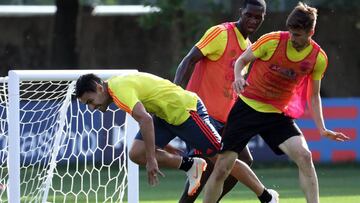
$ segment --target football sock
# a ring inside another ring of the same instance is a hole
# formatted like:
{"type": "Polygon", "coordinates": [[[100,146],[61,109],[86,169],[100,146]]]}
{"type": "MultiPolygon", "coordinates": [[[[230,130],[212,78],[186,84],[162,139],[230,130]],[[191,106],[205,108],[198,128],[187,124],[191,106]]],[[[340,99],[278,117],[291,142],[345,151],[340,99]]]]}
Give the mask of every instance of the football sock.
{"type": "Polygon", "coordinates": [[[193,158],[191,157],[182,157],[182,161],[180,167],[178,168],[185,171],[185,172],[189,170],[192,166],[194,162],[193,158]]]}
{"type": "Polygon", "coordinates": [[[267,203],[271,201],[272,197],[272,195],[268,192],[266,188],[265,188],[263,192],[259,197],[258,195],[258,199],[259,199],[261,203],[267,203]]]}

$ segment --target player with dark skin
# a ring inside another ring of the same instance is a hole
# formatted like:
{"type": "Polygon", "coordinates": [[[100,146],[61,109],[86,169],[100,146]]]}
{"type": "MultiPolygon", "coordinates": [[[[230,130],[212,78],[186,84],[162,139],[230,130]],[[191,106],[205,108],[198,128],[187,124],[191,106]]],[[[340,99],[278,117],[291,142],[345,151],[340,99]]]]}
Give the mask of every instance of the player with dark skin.
{"type": "MultiPolygon", "coordinates": [[[[266,8],[266,3],[261,0],[245,0],[240,10],[240,18],[235,22],[222,24],[211,27],[202,38],[190,51],[184,58],[179,65],[175,76],[174,83],[183,86],[187,86],[187,90],[197,93],[206,105],[213,122],[220,134],[225,124],[227,115],[236,99],[232,92],[231,84],[233,81],[233,65],[236,59],[250,44],[248,36],[257,31],[264,19],[266,8]],[[209,82],[211,87],[211,91],[207,91],[209,86],[209,82]],[[224,56],[234,53],[232,57],[224,56]],[[204,71],[209,71],[203,75],[202,72],[204,71]],[[216,96],[217,100],[213,99],[216,96]]],[[[207,161],[208,166],[201,179],[201,185],[196,194],[189,196],[187,192],[189,185],[188,181],[186,182],[185,189],[181,197],[179,202],[184,203],[194,202],[201,191],[212,171],[214,165],[211,161],[200,154],[192,155],[199,156],[207,161]]],[[[225,180],[223,192],[218,201],[236,185],[237,181],[232,175],[225,180]]],[[[243,150],[238,152],[238,158],[251,166],[253,159],[247,146],[243,150]]]]}

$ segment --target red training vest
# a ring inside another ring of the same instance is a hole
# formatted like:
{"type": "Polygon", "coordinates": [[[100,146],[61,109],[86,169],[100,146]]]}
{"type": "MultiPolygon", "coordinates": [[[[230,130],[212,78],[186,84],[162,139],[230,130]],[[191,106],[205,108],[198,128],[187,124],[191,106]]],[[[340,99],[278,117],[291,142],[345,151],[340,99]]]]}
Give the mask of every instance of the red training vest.
{"type": "Polygon", "coordinates": [[[260,59],[256,59],[252,67],[247,82],[250,84],[245,89],[242,95],[248,98],[272,105],[283,112],[290,117],[297,118],[303,114],[306,103],[306,97],[308,80],[311,79],[311,74],[314,68],[320,48],[312,39],[311,44],[313,48],[309,55],[299,62],[294,62],[289,59],[286,54],[287,42],[289,39],[289,32],[281,32],[279,44],[271,58],[266,61],[260,59]]]}
{"type": "Polygon", "coordinates": [[[221,24],[226,28],[228,37],[227,44],[224,52],[218,60],[212,61],[205,57],[196,64],[194,71],[190,79],[186,89],[193,92],[197,93],[204,103],[210,116],[219,121],[225,123],[228,115],[237,98],[237,96],[233,90],[232,85],[234,78],[234,64],[236,60],[244,51],[240,47],[234,30],[236,27],[234,22],[221,24]]]}

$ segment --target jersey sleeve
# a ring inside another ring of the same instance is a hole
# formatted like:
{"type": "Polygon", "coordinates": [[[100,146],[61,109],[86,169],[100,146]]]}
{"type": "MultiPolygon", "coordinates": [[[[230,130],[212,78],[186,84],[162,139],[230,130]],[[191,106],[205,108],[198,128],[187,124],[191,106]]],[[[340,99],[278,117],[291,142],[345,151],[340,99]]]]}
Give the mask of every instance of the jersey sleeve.
{"type": "Polygon", "coordinates": [[[217,25],[212,27],[208,29],[199,42],[197,42],[195,46],[202,52],[202,54],[212,60],[217,60],[222,55],[225,50],[225,49],[227,42],[227,33],[225,28],[221,25],[217,25]]]}
{"type": "Polygon", "coordinates": [[[120,108],[130,114],[132,114],[132,111],[137,102],[139,102],[138,94],[139,90],[135,85],[131,85],[133,84],[125,81],[127,80],[122,80],[117,82],[116,87],[114,87],[110,90],[110,94],[112,97],[115,104],[120,108]]]}
{"type": "Polygon", "coordinates": [[[317,57],[316,61],[312,75],[312,79],[315,80],[321,80],[325,72],[328,65],[328,59],[326,53],[321,49],[317,57]]]}
{"type": "Polygon", "coordinates": [[[280,32],[272,32],[262,36],[254,43],[250,46],[251,49],[255,57],[263,60],[267,60],[271,58],[277,47],[280,40],[280,32]]]}

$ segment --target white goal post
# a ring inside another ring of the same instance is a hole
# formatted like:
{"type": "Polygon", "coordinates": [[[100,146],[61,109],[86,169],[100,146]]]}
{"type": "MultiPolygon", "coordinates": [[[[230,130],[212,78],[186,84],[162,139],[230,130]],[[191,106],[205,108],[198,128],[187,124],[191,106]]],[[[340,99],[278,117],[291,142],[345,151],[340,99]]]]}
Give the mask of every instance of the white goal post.
{"type": "Polygon", "coordinates": [[[9,102],[5,105],[7,117],[8,127],[3,129],[8,138],[8,147],[7,162],[1,165],[7,164],[8,178],[6,191],[9,203],[32,202],[83,202],[78,199],[83,196],[85,202],[89,201],[88,196],[93,196],[96,202],[123,202],[125,187],[127,191],[127,203],[139,203],[138,166],[129,160],[126,151],[131,143],[138,129],[137,123],[127,114],[123,113],[124,119],[123,124],[116,126],[120,122],[116,115],[120,115],[116,107],[110,108],[110,114],[90,111],[85,105],[80,104],[74,96],[74,88],[76,79],[81,75],[88,73],[93,73],[104,79],[114,76],[138,71],[136,70],[108,70],[11,70],[7,79],[7,84],[3,87],[9,102]],[[53,179],[57,179],[59,185],[53,184],[53,179]],[[60,201],[57,196],[64,196],[60,201]],[[119,178],[120,174],[127,178],[119,178]],[[50,191],[52,196],[48,197],[50,191]]]}

